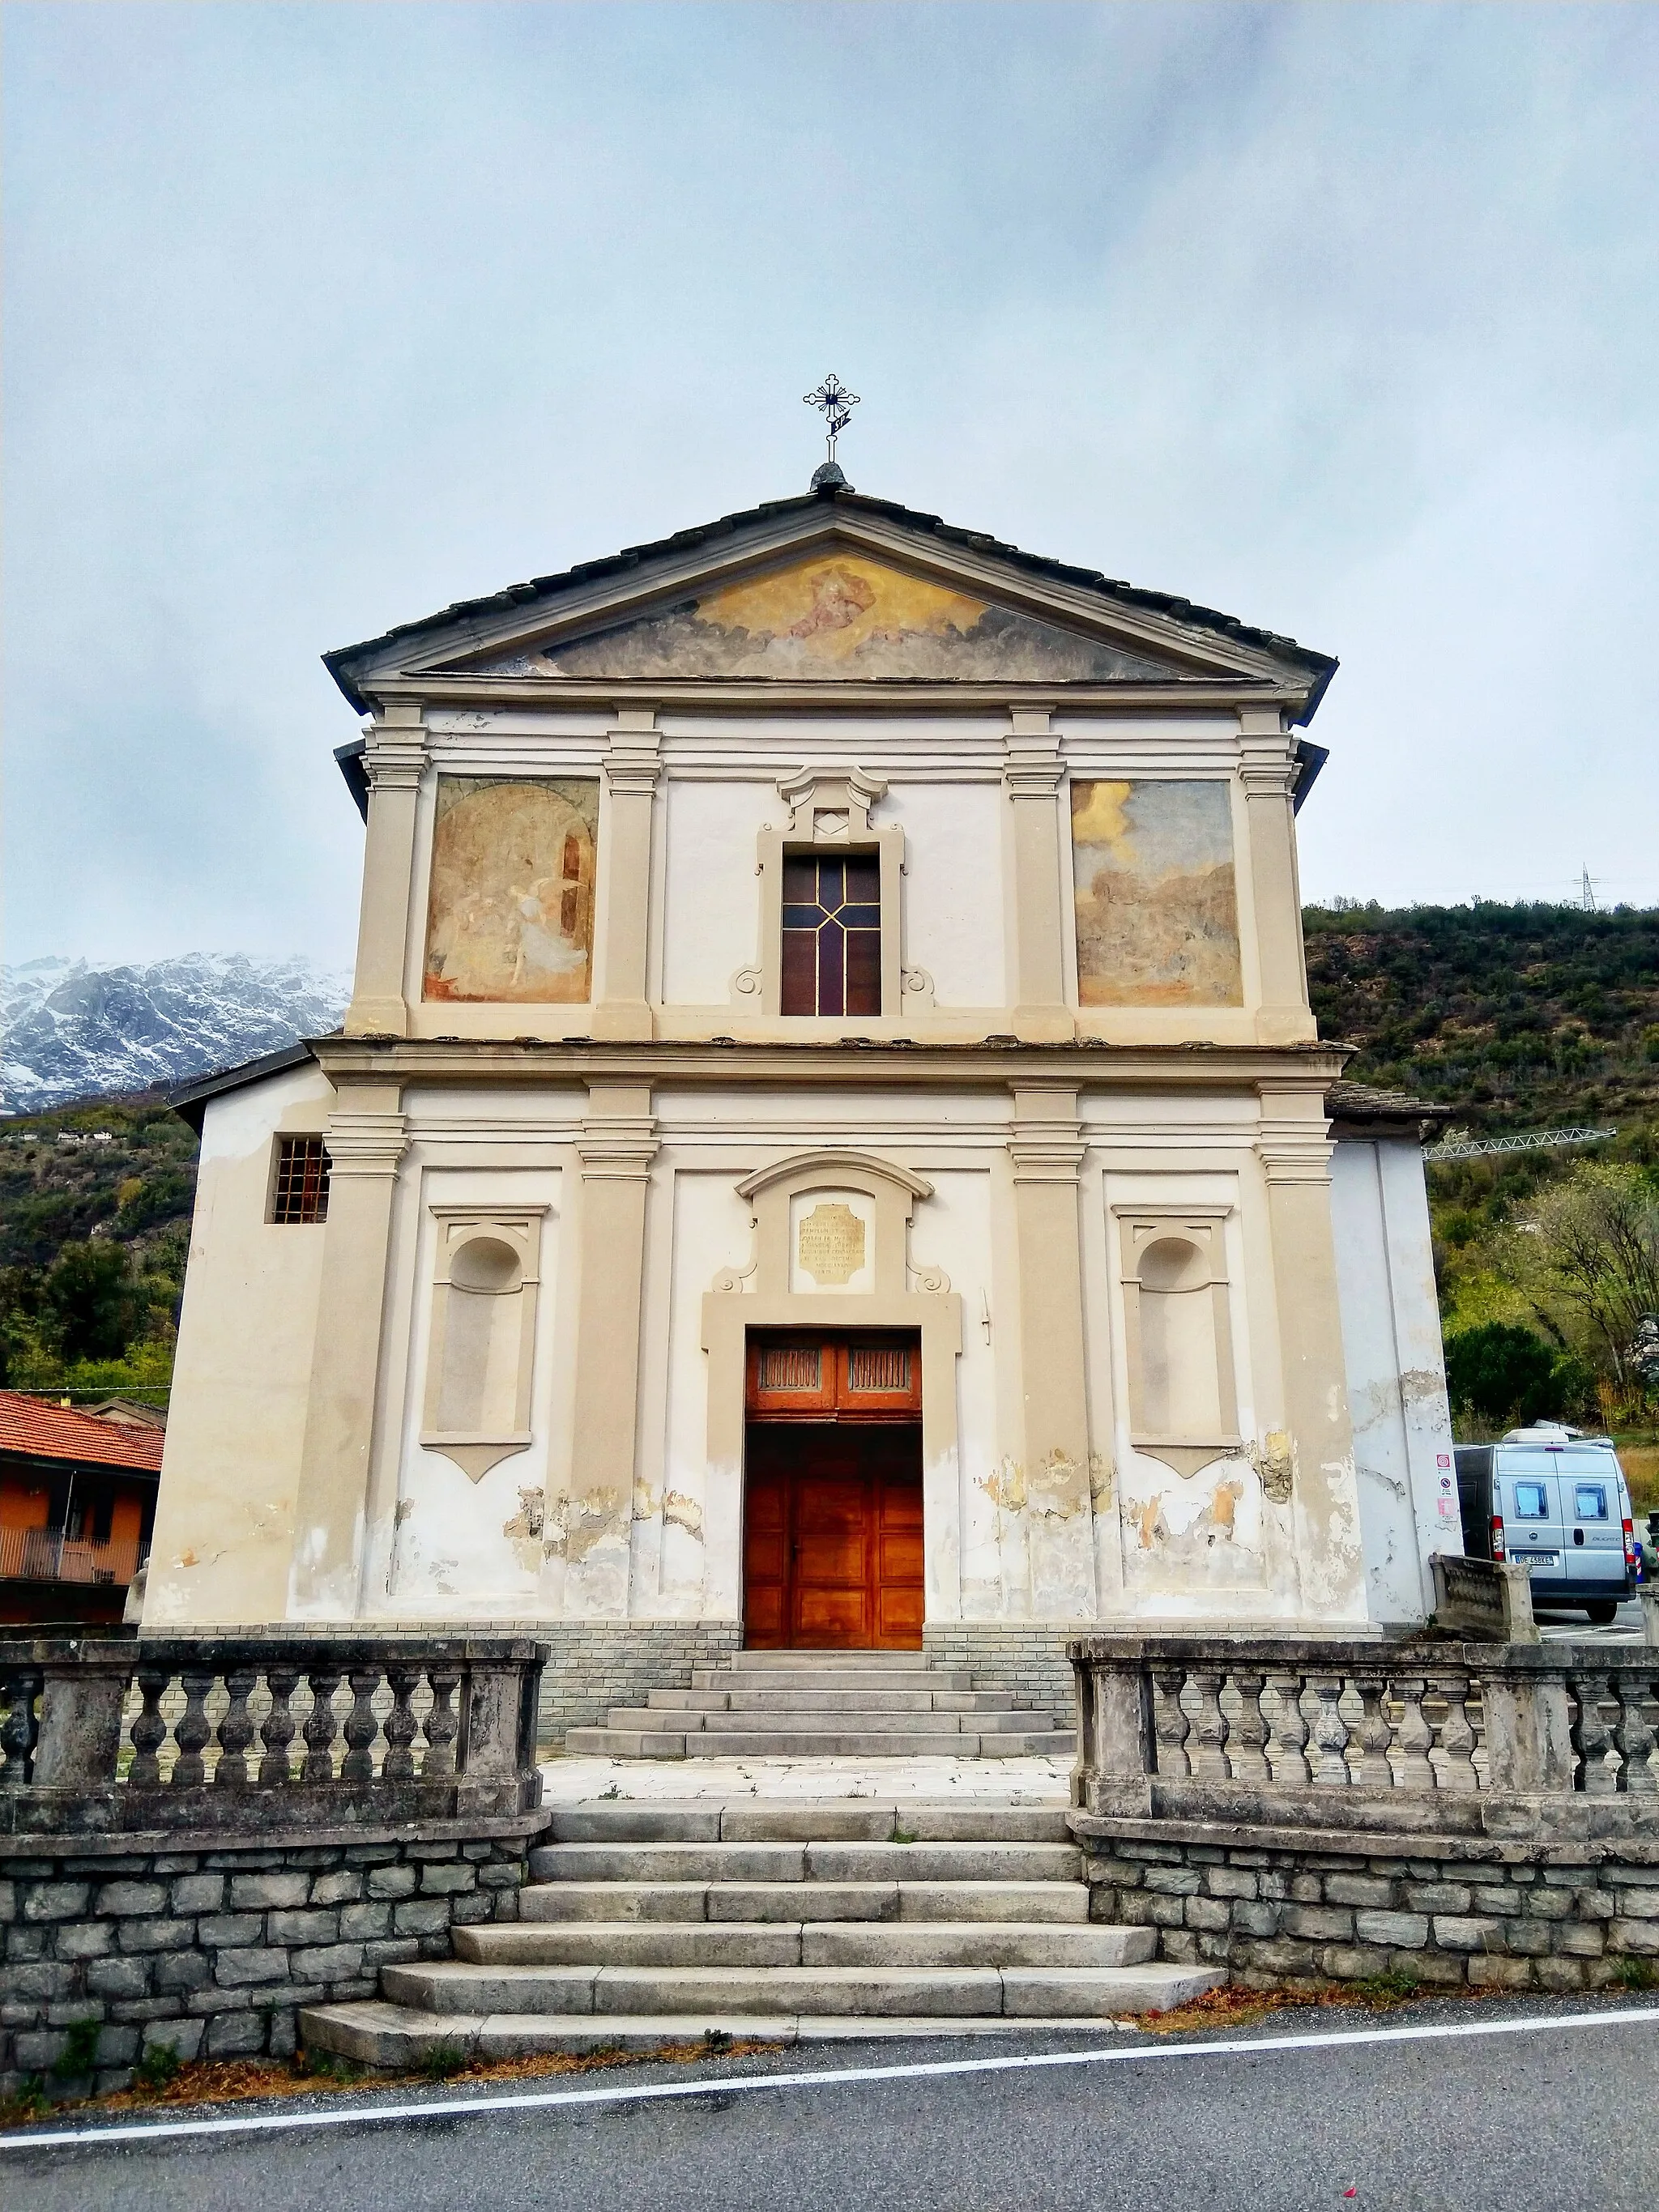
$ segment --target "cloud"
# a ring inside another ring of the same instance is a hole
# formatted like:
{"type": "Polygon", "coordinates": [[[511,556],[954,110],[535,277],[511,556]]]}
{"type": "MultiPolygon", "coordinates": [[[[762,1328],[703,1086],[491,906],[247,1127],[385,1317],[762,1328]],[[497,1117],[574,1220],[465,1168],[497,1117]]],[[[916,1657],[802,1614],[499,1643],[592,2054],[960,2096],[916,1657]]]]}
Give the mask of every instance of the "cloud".
{"type": "Polygon", "coordinates": [[[9,951],[143,958],[203,945],[349,957],[361,832],[328,756],[356,727],[317,655],[442,605],[801,488],[822,447],[799,398],[833,366],[865,397],[841,450],[855,483],[1058,556],[1218,606],[1342,657],[1316,732],[1334,757],[1302,819],[1305,887],[1392,896],[1565,892],[1583,866],[1627,896],[1659,900],[1645,634],[1655,595],[1656,99],[1659,18],[1652,9],[1389,6],[501,6],[10,9],[8,13],[9,951]]]}

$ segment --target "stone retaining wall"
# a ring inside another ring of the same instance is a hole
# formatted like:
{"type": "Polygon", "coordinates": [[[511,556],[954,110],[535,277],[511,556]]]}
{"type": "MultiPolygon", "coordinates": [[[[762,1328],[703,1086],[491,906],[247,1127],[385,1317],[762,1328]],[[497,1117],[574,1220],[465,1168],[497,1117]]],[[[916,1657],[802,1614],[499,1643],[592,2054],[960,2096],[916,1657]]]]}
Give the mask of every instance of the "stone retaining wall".
{"type": "Polygon", "coordinates": [[[1234,1982],[1250,1987],[1291,1987],[1403,1971],[1425,1985],[1531,1989],[1559,1992],[1604,1987],[1634,1958],[1659,1965],[1659,1840],[1547,1845],[1465,1836],[1353,1837],[1276,1830],[1185,1831],[1176,1822],[1118,1820],[1074,1814],[1070,1821],[1085,1849],[1093,1919],[1156,1928],[1161,1959],[1226,1966],[1234,1982]]]}
{"type": "Polygon", "coordinates": [[[530,1843],[549,1817],[541,1812],[515,1819],[435,1824],[422,1831],[288,1833],[247,1845],[199,1835],[39,1840],[9,1839],[0,1852],[0,2096],[13,2094],[33,2075],[64,2094],[124,2088],[143,2048],[169,2045],[181,2059],[292,2053],[299,2006],[377,1996],[382,1965],[449,1955],[452,1926],[516,1918],[530,1843]],[[99,2023],[94,2073],[76,2083],[52,2075],[76,2022],[99,2023]]]}

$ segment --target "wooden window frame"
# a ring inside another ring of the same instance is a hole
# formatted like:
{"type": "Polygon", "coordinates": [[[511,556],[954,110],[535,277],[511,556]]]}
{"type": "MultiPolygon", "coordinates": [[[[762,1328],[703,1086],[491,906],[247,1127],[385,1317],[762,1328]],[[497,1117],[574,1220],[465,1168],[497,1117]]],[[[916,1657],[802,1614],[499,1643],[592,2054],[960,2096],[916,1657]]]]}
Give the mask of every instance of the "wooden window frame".
{"type": "MultiPolygon", "coordinates": [[[[733,981],[734,1005],[764,1018],[854,1026],[892,1019],[901,1014],[907,981],[902,957],[902,906],[906,836],[902,827],[873,825],[870,812],[887,790],[884,782],[856,769],[805,769],[777,787],[791,813],[786,827],[762,830],[757,841],[757,872],[760,881],[760,961],[756,968],[739,970],[733,981]],[[859,1014],[782,1014],[783,882],[786,859],[849,857],[854,854],[877,857],[879,890],[879,1001],[878,1012],[859,1014]]],[[[912,978],[911,1006],[931,1004],[931,986],[919,972],[912,978]]]]}

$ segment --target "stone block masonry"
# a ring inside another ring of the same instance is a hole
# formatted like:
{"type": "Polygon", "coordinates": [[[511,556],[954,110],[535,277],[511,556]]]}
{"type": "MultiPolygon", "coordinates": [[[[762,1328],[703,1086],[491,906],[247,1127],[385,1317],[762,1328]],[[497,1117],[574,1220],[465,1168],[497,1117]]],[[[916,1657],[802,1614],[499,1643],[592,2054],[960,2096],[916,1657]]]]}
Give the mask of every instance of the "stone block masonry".
{"type": "Polygon", "coordinates": [[[453,1927],[515,1919],[531,1844],[549,1818],[541,1813],[385,1830],[291,1831],[246,1844],[204,1834],[0,1840],[0,2096],[13,2095],[31,2075],[70,2092],[119,2090],[146,2047],[167,2045],[183,2059],[291,2055],[300,2007],[377,1995],[382,1966],[449,1955],[453,1927]],[[77,2022],[97,2024],[94,2072],[75,2083],[52,2076],[77,2022]]]}
{"type": "Polygon", "coordinates": [[[1159,1959],[1226,1967],[1235,1984],[1292,1989],[1391,1972],[1408,1974],[1425,1987],[1503,1988],[1559,1993],[1599,1989],[1625,1979],[1638,1960],[1659,1974],[1659,1838],[1632,1837],[1567,1844],[1418,1833],[1400,1836],[1214,1826],[1188,1821],[1128,1821],[1073,1813],[1068,1819],[1085,1851],[1093,1920],[1156,1929],[1159,1959]]]}
{"type": "Polygon", "coordinates": [[[1057,1728],[1075,1726],[1073,1674],[1066,1645],[1078,1633],[1078,1624],[945,1622],[926,1624],[922,1633],[926,1657],[943,1668],[969,1669],[975,1689],[1010,1692],[1020,1706],[1053,1712],[1057,1728]]]}
{"type": "Polygon", "coordinates": [[[691,1687],[694,1668],[719,1665],[743,1648],[743,1631],[739,1621],[604,1621],[536,1623],[531,1633],[550,1651],[542,1678],[538,1735],[543,1750],[562,1748],[569,1729],[602,1724],[611,1707],[644,1708],[650,1690],[691,1687]]]}

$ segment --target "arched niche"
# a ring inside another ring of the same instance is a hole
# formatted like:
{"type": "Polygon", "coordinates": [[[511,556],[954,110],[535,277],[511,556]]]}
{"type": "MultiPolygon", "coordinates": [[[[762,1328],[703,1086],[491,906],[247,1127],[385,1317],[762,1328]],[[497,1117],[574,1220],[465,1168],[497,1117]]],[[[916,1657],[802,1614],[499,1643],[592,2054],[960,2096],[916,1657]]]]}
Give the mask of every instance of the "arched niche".
{"type": "Polygon", "coordinates": [[[476,1484],[492,1466],[531,1445],[530,1415],[544,1206],[497,1212],[441,1206],[432,1209],[437,1229],[422,1445],[450,1459],[476,1484]]]}
{"type": "Polygon", "coordinates": [[[1241,1448],[1225,1249],[1225,1212],[1136,1209],[1117,1211],[1132,1447],[1186,1476],[1241,1448]]]}
{"type": "MultiPolygon", "coordinates": [[[[919,1330],[921,1342],[923,1492],[927,1617],[951,1619],[959,1613],[957,1361],[962,1348],[961,1302],[944,1272],[911,1252],[914,1216],[933,1192],[927,1180],[867,1153],[827,1148],[786,1157],[737,1183],[736,1192],[750,1207],[752,1247],[746,1266],[720,1271],[702,1302],[702,1346],[708,1357],[708,1463],[709,1484],[741,1483],[744,1460],[745,1359],[748,1333],[761,1328],[919,1330]]],[[[741,1496],[732,1500],[741,1524],[741,1496]]]]}

